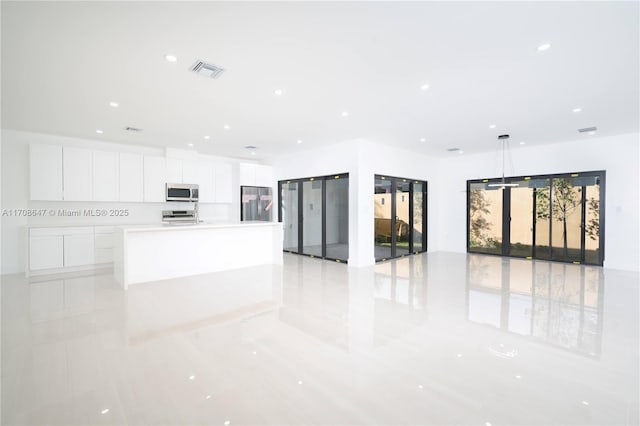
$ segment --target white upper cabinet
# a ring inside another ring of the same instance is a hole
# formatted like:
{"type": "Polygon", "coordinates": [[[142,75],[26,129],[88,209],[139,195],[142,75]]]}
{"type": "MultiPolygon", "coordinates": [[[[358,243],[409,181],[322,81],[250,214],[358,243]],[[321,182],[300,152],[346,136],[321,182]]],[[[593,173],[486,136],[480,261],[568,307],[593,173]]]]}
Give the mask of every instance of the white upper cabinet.
{"type": "Polygon", "coordinates": [[[230,164],[221,163],[215,165],[215,203],[231,203],[232,201],[233,188],[232,181],[232,165],[230,164]]]}
{"type": "Polygon", "coordinates": [[[144,155],[144,202],[166,202],[165,191],[165,183],[170,182],[167,178],[165,158],[160,156],[148,156],[144,155]]]}
{"type": "Polygon", "coordinates": [[[182,160],[182,179],[181,183],[190,184],[201,184],[198,180],[200,179],[199,170],[200,166],[203,161],[191,160],[182,160]]]}
{"type": "Polygon", "coordinates": [[[93,199],[92,194],[92,151],[84,148],[68,147],[63,147],[63,177],[64,201],[90,201],[93,199]]]}
{"type": "Polygon", "coordinates": [[[143,155],[134,153],[119,153],[119,160],[120,164],[119,169],[119,200],[123,202],[142,202],[144,193],[144,174],[143,155]]]}
{"type": "Polygon", "coordinates": [[[119,156],[117,152],[99,151],[92,151],[92,189],[94,201],[119,201],[119,184],[118,180],[119,170],[119,156]]]}
{"type": "Polygon", "coordinates": [[[239,182],[240,186],[255,186],[255,164],[247,163],[240,163],[239,168],[239,182]]]}
{"type": "Polygon", "coordinates": [[[273,187],[273,169],[271,166],[259,165],[255,165],[255,186],[264,187],[273,187]]]}
{"type": "Polygon", "coordinates": [[[196,182],[199,186],[199,202],[206,203],[214,203],[216,200],[215,173],[214,167],[212,161],[201,160],[197,165],[197,178],[196,182]]]}
{"type": "Polygon", "coordinates": [[[240,186],[248,186],[273,187],[273,168],[270,166],[261,165],[249,163],[240,163],[240,186]]]}
{"type": "Polygon", "coordinates": [[[183,160],[180,159],[167,157],[166,160],[166,183],[183,183],[183,160]]]}
{"type": "Polygon", "coordinates": [[[30,200],[63,200],[63,153],[62,146],[58,145],[53,145],[31,144],[29,148],[30,158],[30,200]]]}

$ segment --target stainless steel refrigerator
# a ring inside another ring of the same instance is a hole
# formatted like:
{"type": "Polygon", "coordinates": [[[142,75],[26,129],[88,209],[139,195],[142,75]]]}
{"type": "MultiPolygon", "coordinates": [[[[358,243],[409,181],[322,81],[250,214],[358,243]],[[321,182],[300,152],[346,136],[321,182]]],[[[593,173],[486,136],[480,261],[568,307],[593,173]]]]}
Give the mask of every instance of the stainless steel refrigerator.
{"type": "Polygon", "coordinates": [[[272,188],[268,187],[241,186],[241,221],[272,221],[273,216],[272,214],[274,206],[273,201],[272,188]]]}

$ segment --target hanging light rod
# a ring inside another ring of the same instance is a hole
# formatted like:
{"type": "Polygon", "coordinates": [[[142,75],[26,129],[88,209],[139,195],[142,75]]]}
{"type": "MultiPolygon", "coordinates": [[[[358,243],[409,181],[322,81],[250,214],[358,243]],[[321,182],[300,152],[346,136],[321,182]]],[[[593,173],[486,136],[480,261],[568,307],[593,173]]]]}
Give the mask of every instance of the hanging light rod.
{"type": "Polygon", "coordinates": [[[498,139],[502,142],[502,178],[500,183],[496,183],[488,184],[487,187],[495,187],[500,188],[503,190],[508,187],[516,187],[520,186],[516,183],[505,183],[505,154],[507,146],[508,141],[510,136],[508,134],[498,135],[498,139]]]}

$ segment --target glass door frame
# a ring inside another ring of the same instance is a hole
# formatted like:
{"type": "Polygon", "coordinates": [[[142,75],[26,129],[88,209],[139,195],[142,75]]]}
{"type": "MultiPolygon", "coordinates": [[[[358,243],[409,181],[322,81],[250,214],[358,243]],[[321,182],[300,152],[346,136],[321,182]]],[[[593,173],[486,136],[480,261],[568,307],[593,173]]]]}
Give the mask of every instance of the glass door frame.
{"type": "MultiPolygon", "coordinates": [[[[283,184],[297,184],[298,200],[297,199],[298,208],[298,214],[297,223],[298,221],[297,236],[298,246],[297,251],[283,249],[284,252],[301,255],[313,258],[320,258],[337,262],[338,263],[348,263],[348,259],[339,259],[327,257],[326,242],[326,212],[326,184],[327,180],[342,179],[349,179],[349,173],[340,173],[336,174],[285,180],[278,181],[278,222],[283,223],[282,194],[282,188],[283,184]],[[304,241],[304,220],[303,216],[304,202],[303,182],[320,181],[322,186],[321,239],[321,243],[322,247],[321,256],[303,253],[304,241]]],[[[350,242],[347,235],[347,241],[350,242]]]]}
{"type": "MultiPolygon", "coordinates": [[[[428,217],[427,210],[428,181],[375,174],[374,177],[374,189],[376,179],[385,180],[391,182],[391,243],[391,253],[390,257],[380,258],[376,258],[374,262],[379,262],[421,253],[427,252],[427,221],[428,217]],[[408,194],[409,200],[409,249],[407,254],[398,255],[396,251],[397,238],[396,231],[396,216],[397,218],[396,191],[398,182],[409,184],[409,190],[408,194]],[[422,250],[418,251],[414,250],[414,230],[413,226],[414,222],[414,183],[419,183],[423,185],[422,198],[423,225],[422,240],[422,250]]],[[[375,245],[375,237],[374,239],[374,247],[375,245]]]]}
{"type": "MultiPolygon", "coordinates": [[[[598,263],[586,263],[586,185],[581,185],[580,227],[581,231],[580,240],[580,261],[553,259],[551,255],[552,243],[553,218],[549,216],[549,256],[547,260],[558,262],[602,266],[605,258],[605,218],[606,170],[585,172],[552,174],[510,177],[505,178],[505,184],[519,181],[542,180],[549,179],[550,196],[549,211],[552,212],[553,198],[552,194],[554,179],[568,179],[590,177],[598,177],[599,193],[599,208],[598,263]]],[[[473,253],[511,257],[523,258],[531,260],[536,258],[537,243],[536,238],[536,206],[537,188],[534,188],[532,199],[533,216],[532,223],[532,249],[531,256],[519,256],[511,254],[510,234],[511,214],[511,187],[506,187],[503,191],[502,220],[502,250],[501,254],[475,252],[470,246],[470,197],[472,184],[483,184],[501,183],[503,178],[486,178],[482,179],[468,180],[467,185],[466,243],[467,253],[473,253]]]]}

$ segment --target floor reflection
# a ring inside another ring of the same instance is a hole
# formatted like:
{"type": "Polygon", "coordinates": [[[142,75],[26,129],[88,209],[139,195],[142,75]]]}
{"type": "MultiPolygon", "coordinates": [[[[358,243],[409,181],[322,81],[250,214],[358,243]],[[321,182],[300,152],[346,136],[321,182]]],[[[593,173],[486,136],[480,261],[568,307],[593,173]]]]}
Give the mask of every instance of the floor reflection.
{"type": "Polygon", "coordinates": [[[531,337],[537,341],[596,358],[600,355],[602,336],[602,318],[604,289],[602,268],[559,263],[541,262],[486,256],[469,256],[467,266],[467,317],[469,321],[487,325],[519,335],[531,337]]]}
{"type": "Polygon", "coordinates": [[[13,425],[57,424],[210,425],[388,424],[497,425],[565,424],[570,425],[639,424],[639,274],[581,266],[451,253],[434,253],[393,260],[362,269],[296,255],[286,256],[283,267],[266,266],[132,286],[125,293],[109,274],[57,277],[30,281],[21,276],[2,277],[2,423],[13,425]]]}

